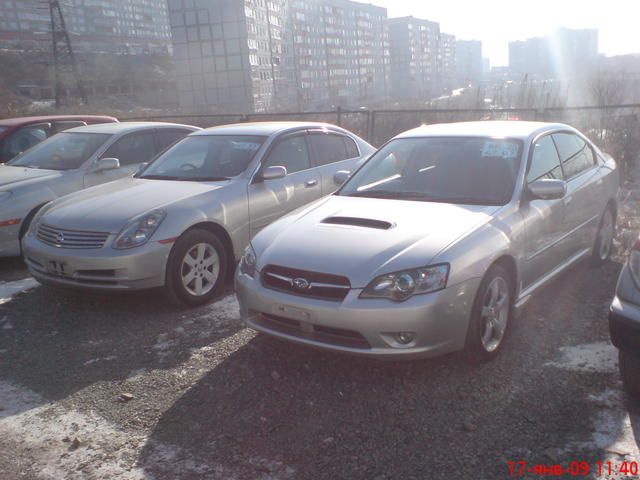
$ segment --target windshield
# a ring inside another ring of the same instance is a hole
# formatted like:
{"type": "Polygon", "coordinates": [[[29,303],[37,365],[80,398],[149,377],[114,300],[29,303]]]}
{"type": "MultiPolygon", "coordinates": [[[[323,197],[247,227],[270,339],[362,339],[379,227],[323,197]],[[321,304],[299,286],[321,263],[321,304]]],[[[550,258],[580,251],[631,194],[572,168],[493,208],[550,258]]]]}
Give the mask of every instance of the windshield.
{"type": "Polygon", "coordinates": [[[512,196],[520,163],[521,142],[517,140],[470,137],[435,137],[431,138],[410,138],[393,140],[379,150],[339,191],[339,195],[441,202],[460,204],[501,205],[508,203],[512,196]]]}
{"type": "Polygon", "coordinates": [[[159,157],[146,169],[139,176],[140,178],[191,181],[209,181],[224,180],[239,175],[246,170],[254,156],[267,137],[258,136],[204,135],[184,138],[159,157]]]}
{"type": "Polygon", "coordinates": [[[77,169],[99,149],[112,136],[108,134],[84,133],[64,133],[55,135],[30,149],[9,162],[8,165],[40,169],[63,170],[77,169]]]}

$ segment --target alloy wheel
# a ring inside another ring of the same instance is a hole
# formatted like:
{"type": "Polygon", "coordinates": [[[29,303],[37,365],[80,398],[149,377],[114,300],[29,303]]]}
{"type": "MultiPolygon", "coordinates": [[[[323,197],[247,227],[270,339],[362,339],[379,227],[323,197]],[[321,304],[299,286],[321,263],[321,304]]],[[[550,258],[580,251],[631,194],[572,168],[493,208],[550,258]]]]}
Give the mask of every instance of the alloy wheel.
{"type": "Polygon", "coordinates": [[[603,217],[602,224],[599,232],[598,245],[598,256],[601,261],[605,261],[609,257],[614,235],[614,228],[613,216],[610,210],[607,209],[603,217]]]}
{"type": "Polygon", "coordinates": [[[509,314],[510,305],[509,288],[506,280],[501,277],[496,277],[491,282],[485,292],[480,313],[481,319],[481,341],[484,349],[489,353],[493,352],[500,346],[506,330],[509,314]]]}
{"type": "Polygon", "coordinates": [[[199,243],[194,245],[188,250],[183,259],[181,266],[181,279],[184,287],[192,296],[200,296],[205,295],[213,289],[218,279],[220,272],[220,260],[216,249],[211,245],[207,243],[199,243]]]}

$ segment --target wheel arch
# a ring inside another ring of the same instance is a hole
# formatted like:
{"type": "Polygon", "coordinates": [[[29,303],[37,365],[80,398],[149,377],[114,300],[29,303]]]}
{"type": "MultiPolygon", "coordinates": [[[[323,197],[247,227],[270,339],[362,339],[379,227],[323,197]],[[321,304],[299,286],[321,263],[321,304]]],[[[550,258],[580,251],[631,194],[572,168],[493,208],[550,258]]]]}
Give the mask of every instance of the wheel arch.
{"type": "Polygon", "coordinates": [[[518,293],[518,271],[517,264],[514,257],[509,254],[503,254],[494,260],[491,264],[487,270],[487,272],[494,266],[498,265],[504,268],[508,273],[510,277],[511,283],[511,287],[513,300],[514,302],[518,293]]]}
{"type": "Polygon", "coordinates": [[[235,267],[236,260],[234,250],[233,240],[225,228],[216,222],[208,221],[203,221],[195,224],[191,226],[182,233],[181,236],[190,231],[200,229],[208,231],[214,234],[219,238],[223,245],[228,259],[227,271],[226,274],[229,275],[235,267]]]}
{"type": "Polygon", "coordinates": [[[45,201],[32,209],[24,218],[20,226],[19,233],[19,240],[21,240],[26,233],[33,219],[40,209],[46,205],[50,201],[45,201]]]}

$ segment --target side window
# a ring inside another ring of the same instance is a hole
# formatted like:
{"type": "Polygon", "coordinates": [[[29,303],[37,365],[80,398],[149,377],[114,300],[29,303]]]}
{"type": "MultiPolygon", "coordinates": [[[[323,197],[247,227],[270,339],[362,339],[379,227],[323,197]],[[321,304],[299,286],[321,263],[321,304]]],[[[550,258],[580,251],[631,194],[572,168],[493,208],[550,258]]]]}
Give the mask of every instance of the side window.
{"type": "Polygon", "coordinates": [[[160,129],[156,131],[156,136],[158,143],[158,147],[159,151],[162,151],[182,138],[192,132],[188,130],[178,129],[160,129]]]}
{"type": "Polygon", "coordinates": [[[82,121],[58,121],[53,123],[53,129],[56,134],[57,133],[73,128],[88,125],[82,121]]]}
{"type": "Polygon", "coordinates": [[[577,135],[569,133],[560,133],[552,135],[557,146],[562,162],[564,172],[567,179],[574,177],[582,172],[587,170],[595,165],[595,160],[593,152],[589,145],[577,135]]]}
{"type": "Polygon", "coordinates": [[[533,153],[530,167],[526,177],[527,184],[539,179],[563,179],[559,156],[551,136],[545,136],[534,144],[533,149],[533,153]]]}
{"type": "Polygon", "coordinates": [[[3,161],[7,161],[46,139],[52,134],[51,124],[39,124],[22,127],[13,133],[3,142],[1,154],[3,161]]]}
{"type": "Polygon", "coordinates": [[[348,137],[344,136],[343,139],[347,153],[347,157],[348,159],[360,157],[360,153],[358,148],[354,140],[348,137]]]}
{"type": "Polygon", "coordinates": [[[329,164],[349,158],[343,138],[343,136],[329,133],[312,133],[308,136],[311,147],[315,153],[317,166],[320,166],[329,164]]]}
{"type": "Polygon", "coordinates": [[[304,135],[298,135],[286,138],[277,142],[275,146],[272,150],[263,166],[285,166],[288,174],[304,170],[310,168],[310,163],[309,156],[304,135]]]}
{"type": "Polygon", "coordinates": [[[102,158],[118,158],[121,166],[125,166],[150,161],[156,154],[153,131],[144,132],[129,134],[118,140],[102,155],[102,158]]]}

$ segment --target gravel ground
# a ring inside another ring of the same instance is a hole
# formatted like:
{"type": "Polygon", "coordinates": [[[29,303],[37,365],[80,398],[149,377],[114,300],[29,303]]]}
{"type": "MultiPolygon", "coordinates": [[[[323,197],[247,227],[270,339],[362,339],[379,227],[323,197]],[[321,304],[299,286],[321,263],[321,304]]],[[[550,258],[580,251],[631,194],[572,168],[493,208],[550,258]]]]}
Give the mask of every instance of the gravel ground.
{"type": "Polygon", "coordinates": [[[608,342],[607,313],[621,264],[614,262],[597,268],[584,264],[563,276],[530,301],[523,315],[512,324],[505,349],[496,361],[474,368],[457,355],[415,362],[382,362],[315,351],[258,336],[239,325],[237,305],[230,289],[214,304],[188,311],[168,306],[157,291],[133,295],[103,295],[53,289],[32,283],[18,261],[0,265],[0,335],[0,478],[5,479],[401,479],[509,478],[508,461],[567,465],[572,461],[589,461],[594,473],[596,461],[640,460],[640,410],[622,394],[615,349],[608,342]]]}

